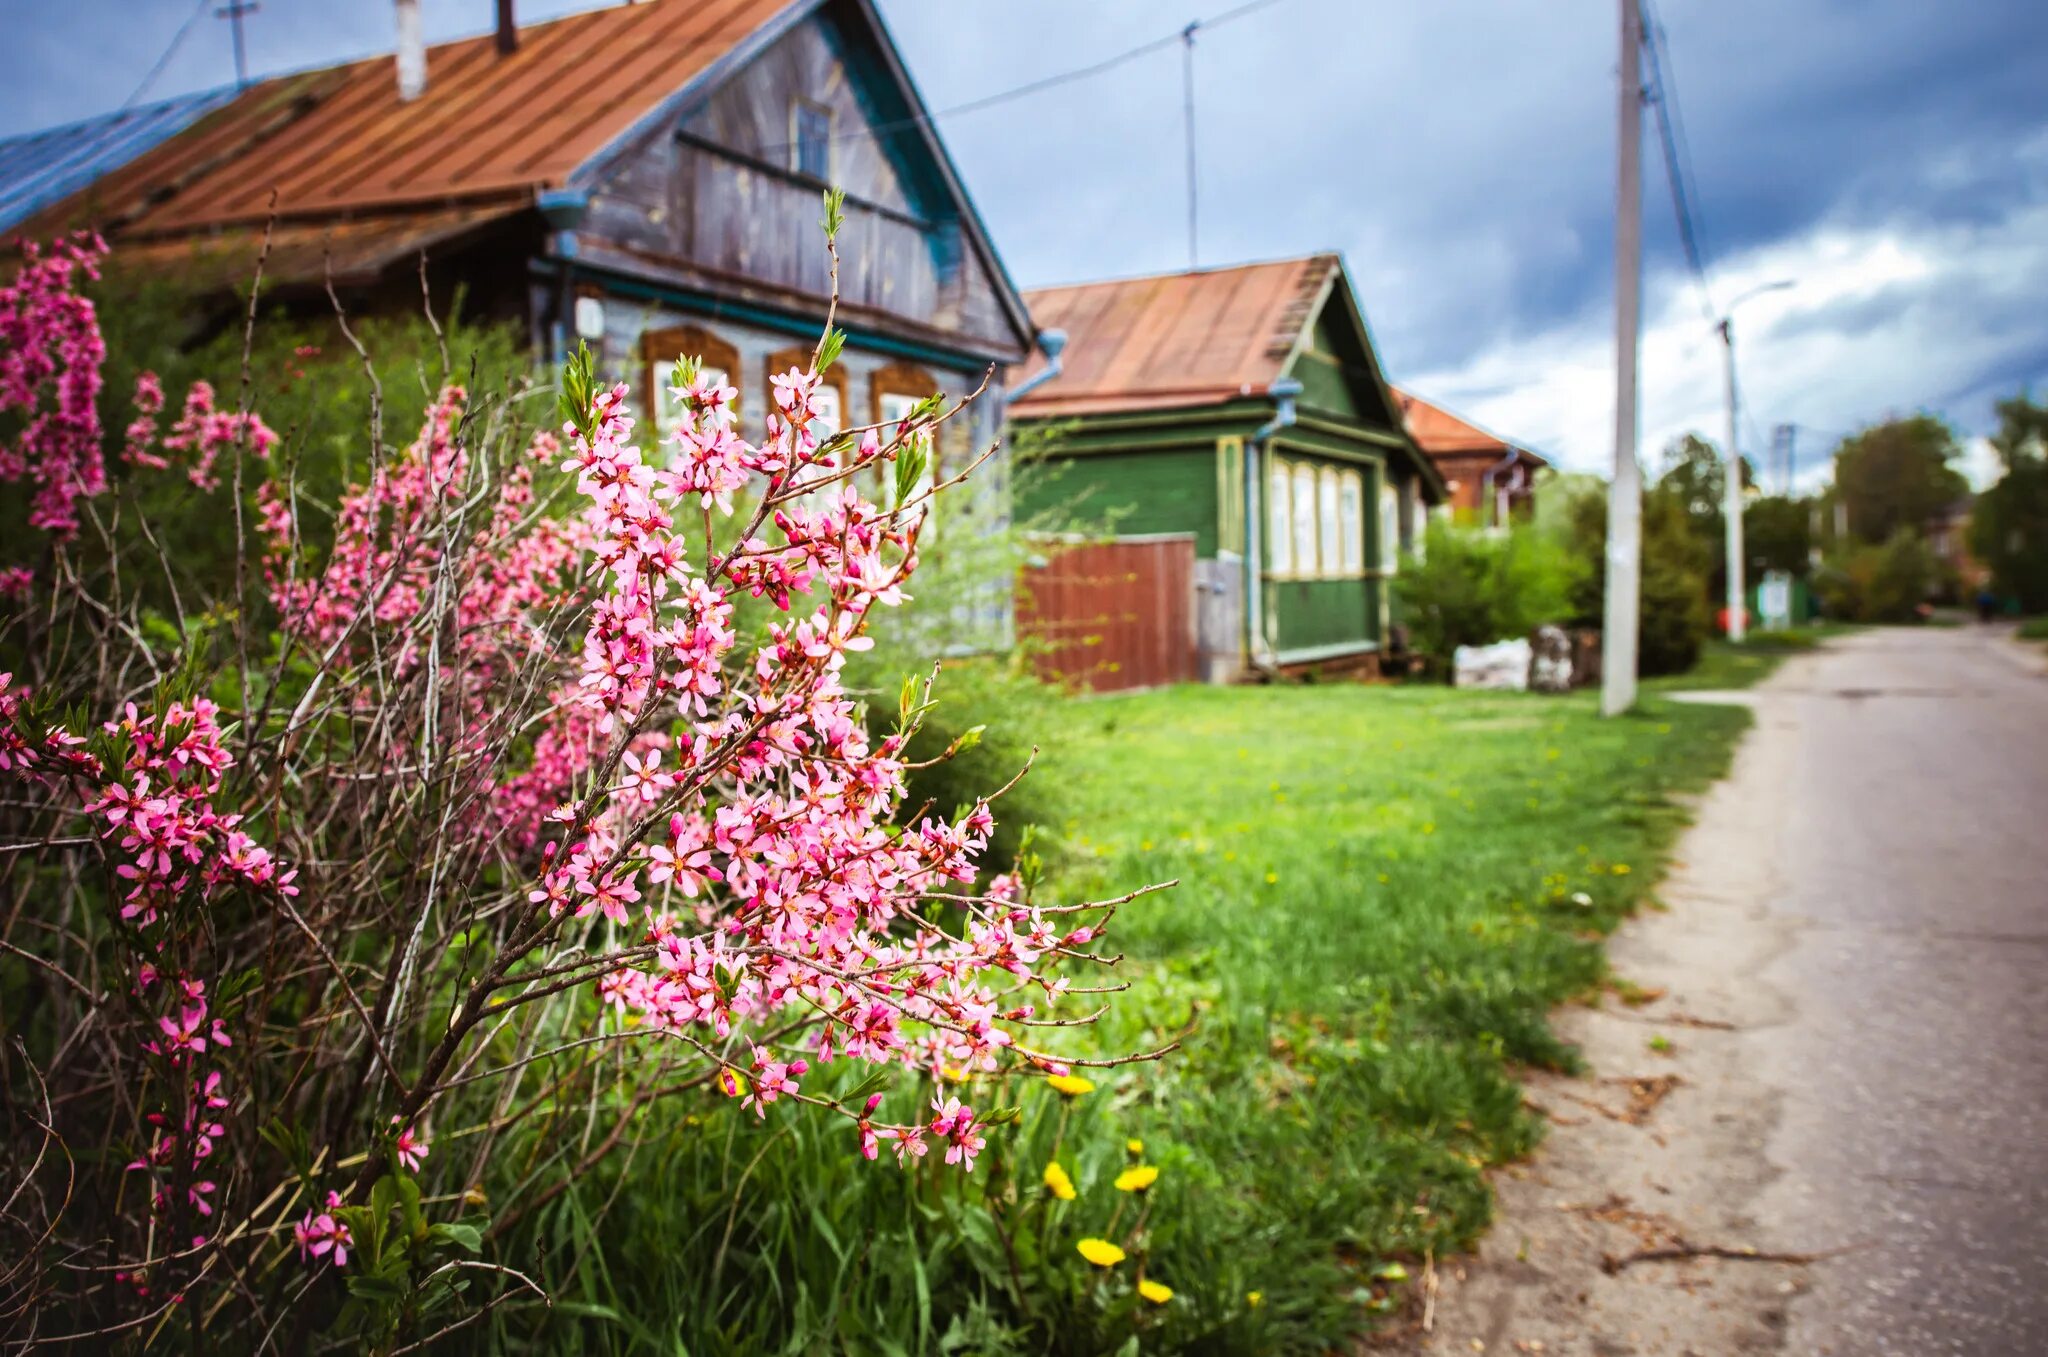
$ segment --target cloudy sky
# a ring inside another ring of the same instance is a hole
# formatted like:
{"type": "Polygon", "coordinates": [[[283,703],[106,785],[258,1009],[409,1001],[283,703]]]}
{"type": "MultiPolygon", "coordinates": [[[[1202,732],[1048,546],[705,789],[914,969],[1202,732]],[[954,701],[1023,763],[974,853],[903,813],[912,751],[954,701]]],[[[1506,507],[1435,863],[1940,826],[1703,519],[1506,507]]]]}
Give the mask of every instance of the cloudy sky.
{"type": "MultiPolygon", "coordinates": [[[[1615,5],[1608,0],[1277,0],[1196,38],[1201,262],[1211,265],[1336,247],[1345,253],[1392,376],[1575,468],[1601,468],[1611,456],[1615,5]]],[[[1658,0],[1693,171],[1714,306],[1780,278],[1794,283],[1740,309],[1745,452],[1791,423],[1810,477],[1839,433],[1892,413],[1931,408],[1973,435],[1990,428],[1992,400],[2048,376],[2048,5],[2036,0],[1658,0]]],[[[1180,52],[1172,46],[1085,81],[941,122],[945,135],[1013,273],[1024,286],[1182,267],[1186,261],[1180,52]]],[[[232,75],[226,26],[193,0],[0,0],[0,135],[105,111],[128,99],[192,15],[187,35],[149,89],[150,98],[220,84],[232,75]]],[[[929,105],[942,109],[1103,59],[1235,6],[1229,0],[880,0],[929,105]]],[[[1650,120],[1646,124],[1643,441],[1647,459],[1678,432],[1722,429],[1719,347],[1683,259],[1650,120]]],[[[379,1],[266,0],[248,25],[252,69],[261,75],[389,48],[392,11],[379,1]]],[[[424,0],[430,41],[487,28],[491,0],[424,0]]],[[[522,19],[588,7],[588,0],[519,0],[522,19]]]]}

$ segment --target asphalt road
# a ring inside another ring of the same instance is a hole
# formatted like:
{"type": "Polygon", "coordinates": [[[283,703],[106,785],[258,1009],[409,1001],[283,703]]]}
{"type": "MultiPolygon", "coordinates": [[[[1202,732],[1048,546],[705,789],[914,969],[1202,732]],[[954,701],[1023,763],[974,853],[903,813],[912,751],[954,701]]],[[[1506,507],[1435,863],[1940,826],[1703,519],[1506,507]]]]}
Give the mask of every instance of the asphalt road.
{"type": "Polygon", "coordinates": [[[1780,1122],[1765,1151],[1781,1174],[1758,1204],[1761,1219],[1868,1246],[1815,1270],[1813,1289],[1792,1306],[1786,1346],[1797,1353],[2048,1353],[2048,684],[2013,643],[1971,629],[1860,634],[1781,674],[1763,691],[1758,738],[1796,741],[1777,852],[1783,889],[1769,904],[1792,929],[1792,944],[1763,974],[1794,1008],[1773,1039],[1758,1042],[1764,1076],[1783,1092],[1780,1122]]]}
{"type": "Polygon", "coordinates": [[[2048,655],[1986,630],[1864,632],[1792,661],[1747,698],[1758,716],[1730,777],[1705,798],[1660,894],[1670,908],[1632,920],[1609,949],[1618,974],[1646,988],[1650,1002],[1564,1011],[1559,1026],[1588,1056],[1589,1077],[1535,1076],[1529,1098],[1554,1124],[1536,1158],[1497,1177],[1502,1214],[1474,1259],[1455,1260],[1424,1281],[1435,1302],[1415,1346],[1432,1353],[1525,1352],[1613,1357],[1720,1357],[1724,1354],[2048,1354],[2048,655]],[[1792,1261],[1667,1254],[1699,1246],[1795,1255],[1792,1261]]]}

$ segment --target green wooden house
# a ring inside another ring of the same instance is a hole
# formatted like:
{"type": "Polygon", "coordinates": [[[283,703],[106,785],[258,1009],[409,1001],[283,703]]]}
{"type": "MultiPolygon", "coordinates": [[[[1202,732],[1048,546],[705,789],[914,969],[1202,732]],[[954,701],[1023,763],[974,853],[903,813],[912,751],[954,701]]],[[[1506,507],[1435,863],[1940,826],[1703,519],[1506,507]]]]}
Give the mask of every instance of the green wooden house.
{"type": "Polygon", "coordinates": [[[1015,507],[1027,521],[1055,514],[1076,527],[1112,520],[1117,535],[1191,534],[1195,540],[1198,672],[1213,682],[1312,666],[1373,668],[1387,635],[1391,579],[1421,535],[1426,512],[1446,499],[1445,482],[1408,433],[1340,256],[1324,253],[1297,259],[1045,289],[1025,296],[1036,325],[1067,336],[1058,371],[1010,404],[1010,420],[1045,437],[1048,454],[1016,472],[1015,507]]]}

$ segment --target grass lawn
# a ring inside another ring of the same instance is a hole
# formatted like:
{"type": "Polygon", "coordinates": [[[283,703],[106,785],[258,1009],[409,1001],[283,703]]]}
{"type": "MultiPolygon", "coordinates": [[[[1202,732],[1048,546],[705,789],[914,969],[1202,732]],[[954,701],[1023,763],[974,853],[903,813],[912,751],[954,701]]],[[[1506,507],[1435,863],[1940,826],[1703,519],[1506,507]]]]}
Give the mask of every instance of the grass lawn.
{"type": "Polygon", "coordinates": [[[1698,664],[1687,673],[1646,680],[1643,687],[1650,692],[1739,689],[1752,686],[1773,672],[1789,656],[1809,651],[1829,637],[1844,635],[1860,629],[1855,624],[1821,623],[1792,629],[1752,632],[1740,646],[1721,639],[1709,640],[1698,664]]]}
{"type": "MultiPolygon", "coordinates": [[[[1061,811],[1046,844],[1041,904],[1101,897],[1173,877],[1180,886],[1126,907],[1100,949],[1126,955],[1114,975],[1131,983],[1096,1029],[1039,1028],[1043,1043],[1072,1055],[1129,1053],[1179,1041],[1169,1059],[1086,1072],[1094,1086],[1062,1093],[1038,1076],[952,1089],[1000,1121],[971,1177],[927,1159],[906,1170],[858,1159],[844,1125],[799,1114],[756,1118],[713,1094],[653,1123],[645,1143],[532,1216],[505,1245],[511,1257],[588,1258],[548,1312],[530,1311],[483,1347],[572,1353],[945,1352],[981,1354],[1326,1353],[1400,1304],[1425,1252],[1441,1257],[1472,1242],[1493,1209],[1484,1170],[1533,1149],[1542,1127],[1522,1106],[1517,1067],[1574,1063],[1546,1025],[1549,1009],[1604,982],[1603,935],[1651,892],[1684,816],[1676,801],[1723,770],[1749,713],[1667,701],[1651,687],[1638,714],[1604,722],[1591,692],[1565,697],[1347,685],[1187,689],[1066,703],[1029,721],[1047,740],[1036,795],[1061,811]]],[[[1759,676],[1771,653],[1713,657],[1689,686],[1719,686],[1759,676]]],[[[891,1093],[885,1117],[912,1114],[930,1088],[891,1093]]],[[[1075,994],[1056,1011],[1071,1014],[1103,1002],[1075,994]]],[[[810,1088],[852,1075],[814,1070],[810,1088]]]]}
{"type": "MultiPolygon", "coordinates": [[[[1126,909],[1116,933],[1136,982],[1104,1036],[1127,1045],[1179,1034],[1184,1049],[1169,1061],[1106,1077],[1096,1139],[1138,1136],[1164,1167],[1146,1239],[1149,1273],[1170,1282],[1190,1312],[1184,1339],[1207,1350],[1315,1350],[1396,1303],[1402,1264],[1469,1244],[1492,1209],[1482,1169],[1529,1151],[1540,1133],[1512,1077],[1517,1064],[1572,1065],[1545,1023],[1548,1008],[1603,981],[1602,936],[1650,891],[1684,816],[1673,796],[1698,789],[1723,770],[1748,713],[1647,699],[1639,715],[1603,722],[1590,692],[1567,698],[1341,685],[1250,689],[1183,688],[1091,702],[1045,771],[1073,798],[1058,886],[1072,895],[1179,877],[1179,888],[1126,909]]],[[[1755,679],[1770,658],[1757,652],[1715,660],[1711,684],[1755,679]]]]}

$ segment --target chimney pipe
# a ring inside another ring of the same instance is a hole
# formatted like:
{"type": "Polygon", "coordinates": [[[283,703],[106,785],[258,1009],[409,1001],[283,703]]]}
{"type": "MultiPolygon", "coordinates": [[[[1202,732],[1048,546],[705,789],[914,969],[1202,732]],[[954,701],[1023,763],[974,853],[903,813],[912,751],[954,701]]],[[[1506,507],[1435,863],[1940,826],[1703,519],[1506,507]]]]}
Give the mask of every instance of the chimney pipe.
{"type": "Polygon", "coordinates": [[[395,0],[398,42],[396,56],[397,76],[400,100],[404,102],[416,100],[426,91],[427,69],[421,22],[420,0],[395,0]]]}
{"type": "Polygon", "coordinates": [[[497,0],[497,51],[502,56],[512,55],[518,49],[518,34],[515,13],[515,0],[497,0]]]}

